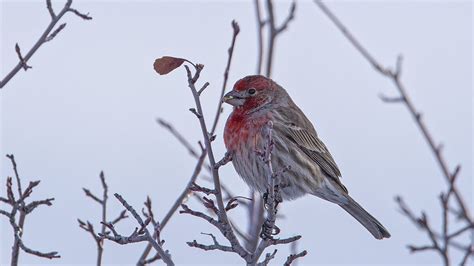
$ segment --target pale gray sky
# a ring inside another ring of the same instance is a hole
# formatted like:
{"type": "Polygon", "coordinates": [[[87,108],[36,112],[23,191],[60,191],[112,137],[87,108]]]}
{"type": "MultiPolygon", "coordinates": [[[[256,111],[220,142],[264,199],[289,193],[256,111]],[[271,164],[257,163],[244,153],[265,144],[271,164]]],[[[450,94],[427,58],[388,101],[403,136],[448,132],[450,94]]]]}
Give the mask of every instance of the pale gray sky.
{"type": "MultiPolygon", "coordinates": [[[[31,264],[95,264],[96,249],[91,237],[77,226],[76,218],[89,219],[97,226],[100,215],[99,206],[83,195],[82,186],[100,192],[99,172],[104,169],[111,192],[119,192],[135,206],[139,208],[148,194],[153,199],[156,215],[162,217],[185,185],[194,168],[194,161],[173,137],[155,123],[156,116],[170,121],[194,143],[201,137],[198,122],[188,110],[193,104],[183,68],[165,76],[157,76],[152,67],[155,58],[165,55],[184,57],[206,65],[200,80],[212,83],[203,95],[206,118],[214,114],[231,36],[230,20],[236,19],[241,26],[229,79],[231,86],[238,78],[255,72],[256,32],[253,4],[249,1],[218,2],[214,1],[75,1],[72,6],[94,17],[92,21],[84,21],[71,14],[65,15],[66,28],[51,42],[45,44],[29,62],[33,69],[18,73],[1,92],[0,192],[5,195],[4,181],[13,172],[4,154],[14,152],[24,182],[42,179],[32,198],[56,197],[55,205],[37,210],[27,219],[24,240],[31,247],[44,251],[57,250],[63,258],[50,261],[23,254],[20,262],[31,264]]],[[[376,94],[397,95],[390,81],[376,73],[311,1],[299,1],[295,20],[277,41],[273,78],[288,90],[295,101],[306,113],[333,154],[343,174],[343,181],[357,200],[391,231],[392,239],[376,241],[357,222],[338,207],[309,196],[283,205],[282,212],[287,218],[278,222],[283,236],[304,235],[298,246],[310,252],[299,264],[393,264],[400,265],[439,264],[439,258],[433,253],[410,255],[405,245],[429,243],[426,237],[398,212],[393,197],[402,194],[415,211],[426,210],[434,225],[439,225],[440,209],[436,198],[445,183],[426,144],[403,106],[383,104],[376,94]]],[[[337,2],[328,4],[370,51],[385,65],[393,65],[397,54],[404,54],[403,81],[436,140],[445,143],[444,153],[452,168],[458,162],[464,165],[458,183],[472,208],[472,4],[468,2],[337,2]]],[[[50,18],[43,1],[1,1],[1,77],[18,62],[13,47],[17,41],[24,52],[30,48],[43,31],[50,18]]],[[[216,232],[209,224],[190,216],[176,215],[161,235],[177,264],[241,264],[238,255],[203,251],[187,247],[185,242],[195,239],[205,242],[210,240],[199,232],[216,232]]],[[[120,246],[107,241],[104,256],[105,263],[129,265],[135,263],[143,248],[143,244],[120,246]]],[[[11,230],[7,221],[1,217],[0,264],[7,264],[10,258],[11,230]]],[[[247,188],[229,165],[222,170],[222,181],[238,193],[246,195],[247,188]]],[[[276,1],[277,18],[281,20],[286,14],[289,2],[276,1]]],[[[221,122],[215,147],[218,157],[224,154],[221,122]]],[[[136,224],[131,219],[118,225],[119,232],[128,233],[136,224]]],[[[112,197],[108,214],[113,217],[122,209],[112,197]]],[[[280,246],[277,258],[279,262],[288,255],[288,248],[280,246]]],[[[231,215],[238,221],[242,221],[242,212],[231,215]]],[[[226,106],[223,121],[231,109],[226,106]]],[[[54,5],[57,10],[63,5],[60,1],[54,5]]]]}

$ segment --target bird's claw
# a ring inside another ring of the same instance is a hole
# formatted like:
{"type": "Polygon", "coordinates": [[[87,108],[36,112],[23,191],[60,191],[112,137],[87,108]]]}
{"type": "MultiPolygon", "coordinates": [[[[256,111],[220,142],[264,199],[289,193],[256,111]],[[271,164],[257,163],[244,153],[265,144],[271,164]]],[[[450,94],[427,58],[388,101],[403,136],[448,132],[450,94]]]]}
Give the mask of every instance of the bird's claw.
{"type": "MultiPolygon", "coordinates": [[[[282,197],[280,191],[280,187],[279,185],[275,185],[274,188],[274,194],[275,212],[279,203],[283,202],[282,197]]],[[[272,202],[269,196],[270,194],[267,188],[267,192],[266,192],[263,194],[264,206],[267,210],[272,202]]]]}
{"type": "Polygon", "coordinates": [[[267,220],[263,223],[261,233],[260,232],[260,237],[264,240],[271,240],[275,239],[272,237],[279,234],[281,230],[275,225],[271,226],[270,222],[267,220]]]}

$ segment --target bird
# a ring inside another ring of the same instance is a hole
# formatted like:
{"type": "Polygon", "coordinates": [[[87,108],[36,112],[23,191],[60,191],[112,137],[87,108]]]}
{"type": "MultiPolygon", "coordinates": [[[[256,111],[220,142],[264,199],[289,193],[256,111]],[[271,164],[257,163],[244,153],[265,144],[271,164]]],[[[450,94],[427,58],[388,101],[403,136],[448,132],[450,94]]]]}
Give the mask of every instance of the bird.
{"type": "Polygon", "coordinates": [[[258,151],[262,151],[265,147],[264,127],[271,121],[273,125],[272,133],[273,147],[271,158],[271,165],[274,170],[287,168],[279,176],[279,191],[282,200],[292,200],[309,194],[339,205],[359,222],[377,239],[389,238],[391,235],[383,225],[350,196],[348,191],[341,181],[341,173],[333,157],[326,146],[318,136],[314,126],[292,99],[285,89],[272,80],[261,75],[251,75],[238,80],[231,91],[224,95],[222,101],[234,107],[226,122],[224,130],[224,143],[228,153],[232,158],[232,163],[239,176],[253,189],[264,195],[268,190],[268,180],[265,174],[265,163],[258,151]]]}

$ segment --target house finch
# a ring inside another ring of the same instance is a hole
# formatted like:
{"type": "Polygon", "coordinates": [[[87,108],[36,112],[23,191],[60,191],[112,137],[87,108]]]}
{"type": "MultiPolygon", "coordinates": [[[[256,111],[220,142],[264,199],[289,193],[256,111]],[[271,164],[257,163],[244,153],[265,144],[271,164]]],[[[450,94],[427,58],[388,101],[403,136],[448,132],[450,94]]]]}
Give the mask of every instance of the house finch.
{"type": "Polygon", "coordinates": [[[337,204],[359,221],[376,239],[389,238],[390,234],[385,227],[348,195],[348,191],[339,178],[341,174],[333,158],[323,142],[319,139],[313,125],[281,86],[270,79],[257,75],[255,76],[248,76],[236,82],[232,90],[224,96],[224,101],[234,107],[225,125],[224,138],[226,148],[232,155],[232,162],[237,172],[252,189],[265,193],[268,187],[268,182],[265,173],[265,164],[261,157],[256,151],[263,150],[266,141],[263,135],[263,129],[269,120],[273,122],[272,136],[274,145],[271,162],[275,171],[285,168],[290,168],[279,176],[281,198],[290,201],[306,194],[310,194],[337,204]]]}

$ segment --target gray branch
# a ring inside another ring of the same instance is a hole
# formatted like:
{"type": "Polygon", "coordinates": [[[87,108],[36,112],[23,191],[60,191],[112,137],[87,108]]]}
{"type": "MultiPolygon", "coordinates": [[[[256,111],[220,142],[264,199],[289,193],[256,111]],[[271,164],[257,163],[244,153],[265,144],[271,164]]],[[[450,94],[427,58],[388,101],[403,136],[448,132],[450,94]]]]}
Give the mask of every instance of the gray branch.
{"type": "Polygon", "coordinates": [[[26,72],[26,70],[32,67],[26,64],[30,59],[41,46],[45,43],[53,39],[59,32],[63,30],[66,25],[65,23],[60,25],[57,29],[53,31],[56,25],[67,12],[71,12],[75,14],[85,20],[89,20],[93,18],[87,14],[83,14],[76,10],[71,8],[72,0],[68,0],[60,12],[56,15],[52,7],[50,0],[47,0],[46,3],[47,9],[51,17],[51,21],[43,33],[33,46],[24,57],[23,54],[22,56],[18,42],[15,46],[15,50],[19,58],[19,62],[17,64],[0,82],[0,90],[23,68],[26,72]]]}

